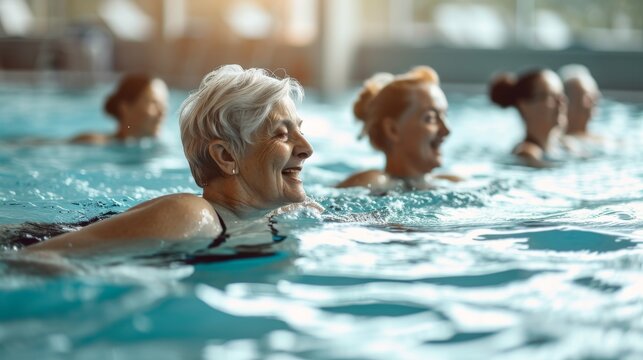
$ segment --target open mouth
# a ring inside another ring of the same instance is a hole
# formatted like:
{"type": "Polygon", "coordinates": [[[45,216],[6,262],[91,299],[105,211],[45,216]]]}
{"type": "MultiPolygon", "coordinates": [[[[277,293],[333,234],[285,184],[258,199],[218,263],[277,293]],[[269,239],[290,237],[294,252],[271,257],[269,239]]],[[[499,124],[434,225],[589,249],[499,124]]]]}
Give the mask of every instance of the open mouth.
{"type": "Polygon", "coordinates": [[[296,181],[297,182],[301,182],[301,181],[299,177],[300,173],[301,173],[302,167],[290,167],[283,170],[282,169],[282,174],[285,178],[296,181]]]}
{"type": "Polygon", "coordinates": [[[434,153],[439,154],[440,154],[440,147],[443,141],[442,137],[438,139],[436,139],[430,142],[429,144],[434,153]]]}

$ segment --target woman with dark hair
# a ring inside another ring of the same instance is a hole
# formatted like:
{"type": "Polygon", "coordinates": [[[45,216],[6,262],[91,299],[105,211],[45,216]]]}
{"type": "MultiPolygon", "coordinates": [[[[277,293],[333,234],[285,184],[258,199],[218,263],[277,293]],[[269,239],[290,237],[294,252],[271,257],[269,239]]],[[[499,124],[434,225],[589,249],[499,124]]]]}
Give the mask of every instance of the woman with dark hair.
{"type": "Polygon", "coordinates": [[[113,134],[86,133],[75,136],[69,142],[87,144],[106,144],[113,141],[123,141],[130,139],[153,138],[157,137],[166,112],[168,97],[167,85],[160,79],[141,74],[130,74],[123,77],[114,92],[107,99],[104,105],[104,110],[117,121],[117,131],[113,134]]]}
{"type": "Polygon", "coordinates": [[[546,159],[556,136],[559,131],[566,126],[566,107],[567,101],[560,78],[552,71],[548,69],[542,69],[525,72],[516,77],[511,74],[501,74],[492,80],[489,91],[491,100],[501,107],[506,108],[512,106],[517,109],[525,125],[525,139],[514,148],[513,153],[520,157],[528,166],[537,167],[544,167],[548,165],[546,159]]]}

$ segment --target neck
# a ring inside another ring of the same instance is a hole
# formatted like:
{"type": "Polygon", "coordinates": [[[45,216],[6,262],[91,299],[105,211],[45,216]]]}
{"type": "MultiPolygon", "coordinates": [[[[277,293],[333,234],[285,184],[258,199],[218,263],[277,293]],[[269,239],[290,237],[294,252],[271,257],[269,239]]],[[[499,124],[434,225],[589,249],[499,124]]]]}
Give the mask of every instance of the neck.
{"type": "Polygon", "coordinates": [[[587,123],[583,123],[579,121],[570,122],[572,121],[570,121],[567,126],[566,133],[570,135],[583,135],[588,133],[587,128],[587,123]]]}
{"type": "Polygon", "coordinates": [[[393,177],[404,179],[418,179],[423,178],[426,173],[417,169],[411,165],[409,161],[407,161],[402,157],[395,154],[387,154],[386,159],[385,173],[393,177]]]}
{"type": "MultiPolygon", "coordinates": [[[[542,150],[546,150],[548,146],[550,136],[552,132],[552,129],[547,129],[540,126],[534,127],[527,126],[526,131],[525,142],[531,142],[539,146],[542,150]]],[[[537,121],[542,121],[542,119],[538,119],[537,121]]]]}
{"type": "Polygon", "coordinates": [[[209,180],[207,185],[203,187],[204,191],[203,198],[210,202],[217,211],[227,221],[226,217],[247,220],[257,219],[265,216],[271,209],[266,209],[253,205],[253,197],[244,188],[234,176],[223,176],[225,177],[209,180]]]}

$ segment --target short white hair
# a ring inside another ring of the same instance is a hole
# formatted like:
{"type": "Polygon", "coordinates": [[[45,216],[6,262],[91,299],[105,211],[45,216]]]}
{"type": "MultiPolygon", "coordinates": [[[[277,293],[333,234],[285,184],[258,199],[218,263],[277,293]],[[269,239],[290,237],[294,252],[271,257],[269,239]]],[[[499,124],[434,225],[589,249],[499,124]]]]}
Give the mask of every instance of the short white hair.
{"type": "Polygon", "coordinates": [[[598,86],[595,80],[586,66],[578,64],[572,64],[561,67],[558,72],[569,96],[570,89],[573,84],[578,84],[584,87],[587,91],[594,92],[598,92],[598,86]]]}
{"type": "Polygon", "coordinates": [[[207,74],[196,91],[191,94],[183,103],[180,110],[180,129],[184,152],[197,185],[204,186],[210,178],[221,175],[222,171],[210,155],[208,149],[211,142],[218,139],[228,142],[233,155],[239,156],[243,154],[248,144],[252,143],[253,135],[269,117],[274,108],[287,99],[301,101],[303,97],[303,89],[297,81],[288,77],[280,79],[264,70],[253,68],[244,70],[240,65],[225,65],[207,74]]]}

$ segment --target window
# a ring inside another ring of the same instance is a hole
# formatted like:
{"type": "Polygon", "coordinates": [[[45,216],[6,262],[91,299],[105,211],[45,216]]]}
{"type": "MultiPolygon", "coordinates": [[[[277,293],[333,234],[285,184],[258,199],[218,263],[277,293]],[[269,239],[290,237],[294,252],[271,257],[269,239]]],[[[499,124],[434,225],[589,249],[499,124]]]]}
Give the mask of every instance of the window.
{"type": "Polygon", "coordinates": [[[420,46],[440,46],[497,49],[511,47],[521,47],[558,50],[572,48],[585,48],[593,50],[620,50],[639,51],[643,49],[643,0],[565,0],[377,0],[361,0],[362,15],[361,38],[365,43],[398,43],[420,46]]]}

